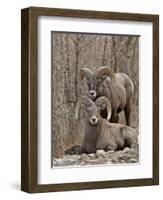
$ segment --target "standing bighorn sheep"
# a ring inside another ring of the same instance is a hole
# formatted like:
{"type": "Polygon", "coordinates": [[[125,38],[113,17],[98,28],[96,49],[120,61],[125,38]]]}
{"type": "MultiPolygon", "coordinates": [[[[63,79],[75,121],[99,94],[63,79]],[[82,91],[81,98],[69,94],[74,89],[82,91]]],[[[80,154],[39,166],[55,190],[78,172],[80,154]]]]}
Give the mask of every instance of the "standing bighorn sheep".
{"type": "Polygon", "coordinates": [[[137,138],[137,134],[135,130],[131,127],[114,123],[110,123],[109,120],[111,116],[111,105],[109,100],[105,97],[100,97],[94,102],[89,98],[85,96],[82,96],[76,105],[75,112],[75,116],[78,120],[81,106],[83,104],[87,112],[87,117],[85,129],[85,133],[83,139],[82,145],[81,146],[80,153],[93,153],[97,151],[95,150],[102,149],[106,151],[113,150],[118,150],[122,149],[126,147],[131,147],[134,142],[135,142],[137,138]],[[101,117],[100,113],[100,111],[106,108],[108,114],[107,118],[108,120],[101,117]]]}
{"type": "MultiPolygon", "coordinates": [[[[111,102],[112,110],[110,122],[113,122],[118,123],[119,117],[118,118],[118,113],[123,110],[124,110],[125,114],[126,122],[127,125],[130,125],[130,121],[131,103],[134,91],[134,86],[132,80],[124,73],[114,73],[109,67],[105,66],[102,67],[100,67],[94,74],[91,70],[87,68],[82,68],[80,71],[80,77],[81,81],[84,77],[88,80],[87,81],[89,92],[89,96],[94,102],[98,97],[103,96],[107,97],[110,101],[111,102]]],[[[101,112],[102,117],[106,118],[107,114],[105,109],[102,113],[101,112]]]]}

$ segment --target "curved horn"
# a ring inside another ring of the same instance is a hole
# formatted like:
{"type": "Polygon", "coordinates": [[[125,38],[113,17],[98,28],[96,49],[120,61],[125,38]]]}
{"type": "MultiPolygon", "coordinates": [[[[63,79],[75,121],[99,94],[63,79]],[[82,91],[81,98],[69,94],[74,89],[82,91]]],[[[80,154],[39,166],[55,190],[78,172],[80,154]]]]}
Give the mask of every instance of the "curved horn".
{"type": "Polygon", "coordinates": [[[99,78],[103,78],[101,77],[105,75],[106,76],[109,76],[112,80],[114,77],[114,73],[110,68],[106,66],[103,66],[99,68],[96,72],[96,77],[99,78]]]}
{"type": "Polygon", "coordinates": [[[107,119],[108,120],[110,120],[112,112],[111,105],[110,101],[105,97],[103,96],[99,97],[95,102],[95,103],[97,106],[101,106],[102,104],[106,104],[107,114],[108,112],[107,119]]]}
{"type": "Polygon", "coordinates": [[[93,75],[93,72],[88,68],[83,68],[81,69],[80,70],[80,77],[81,81],[85,76],[87,80],[88,79],[93,75]]]}
{"type": "Polygon", "coordinates": [[[87,106],[89,106],[93,103],[94,103],[91,99],[86,96],[81,96],[83,97],[79,98],[76,104],[75,109],[75,119],[78,120],[79,118],[79,113],[81,105],[83,104],[87,106]]]}

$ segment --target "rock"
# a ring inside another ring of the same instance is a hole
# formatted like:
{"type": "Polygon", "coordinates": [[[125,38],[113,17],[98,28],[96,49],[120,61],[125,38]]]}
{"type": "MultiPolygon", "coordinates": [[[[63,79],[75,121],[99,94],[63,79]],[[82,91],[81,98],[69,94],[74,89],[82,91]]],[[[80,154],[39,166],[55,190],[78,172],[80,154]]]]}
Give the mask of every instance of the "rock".
{"type": "Polygon", "coordinates": [[[72,160],[71,159],[75,160],[79,159],[80,156],[78,155],[64,155],[63,160],[70,160],[68,159],[72,160]]]}
{"type": "Polygon", "coordinates": [[[126,161],[132,158],[132,155],[128,153],[129,154],[124,154],[123,157],[125,161],[126,159],[126,161]]]}
{"type": "Polygon", "coordinates": [[[128,162],[134,163],[138,162],[136,159],[132,158],[128,160],[130,161],[128,162]]]}
{"type": "Polygon", "coordinates": [[[131,154],[135,154],[135,150],[131,148],[126,147],[122,152],[126,154],[128,153],[131,154]]]}
{"type": "Polygon", "coordinates": [[[112,164],[111,160],[107,160],[106,163],[107,164],[112,164]]]}
{"type": "Polygon", "coordinates": [[[80,162],[81,167],[82,166],[86,165],[86,163],[82,161],[83,162],[80,162]]]}
{"type": "Polygon", "coordinates": [[[87,155],[89,156],[88,157],[92,158],[93,160],[96,156],[96,154],[92,153],[87,155]]]}
{"type": "Polygon", "coordinates": [[[53,166],[63,166],[63,159],[54,159],[53,162],[53,166]]]}
{"type": "Polygon", "coordinates": [[[64,161],[64,165],[72,165],[76,164],[76,160],[72,159],[69,159],[64,161]]]}
{"type": "Polygon", "coordinates": [[[105,158],[106,156],[106,152],[103,150],[98,150],[96,151],[96,155],[99,159],[100,157],[105,158]]]}
{"type": "Polygon", "coordinates": [[[89,159],[88,155],[85,153],[84,152],[81,156],[81,161],[87,162],[89,159]]]}
{"type": "Polygon", "coordinates": [[[115,164],[118,163],[117,159],[114,158],[110,161],[115,164]]]}
{"type": "Polygon", "coordinates": [[[125,163],[125,160],[120,160],[120,163],[125,163]]]}
{"type": "MultiPolygon", "coordinates": [[[[137,163],[139,160],[139,146],[138,143],[136,148],[127,148],[127,147],[122,150],[118,151],[109,151],[105,152],[104,150],[97,150],[96,153],[92,153],[88,154],[84,153],[79,155],[77,154],[68,155],[64,155],[63,158],[53,158],[53,165],[54,167],[71,166],[97,165],[104,164],[118,164],[137,163]]],[[[71,153],[76,153],[79,148],[81,147],[76,145],[71,148],[72,152],[68,152],[71,153]]]]}
{"type": "Polygon", "coordinates": [[[124,157],[123,153],[122,155],[121,153],[118,157],[119,159],[123,159],[124,157]]]}
{"type": "Polygon", "coordinates": [[[125,148],[124,148],[122,152],[124,153],[128,153],[130,150],[131,149],[127,147],[125,148]]]}
{"type": "Polygon", "coordinates": [[[116,152],[112,150],[106,152],[110,154],[116,152]]]}
{"type": "Polygon", "coordinates": [[[75,155],[72,156],[66,155],[61,159],[54,159],[53,162],[53,166],[66,166],[75,165],[79,164],[79,156],[75,155]]]}

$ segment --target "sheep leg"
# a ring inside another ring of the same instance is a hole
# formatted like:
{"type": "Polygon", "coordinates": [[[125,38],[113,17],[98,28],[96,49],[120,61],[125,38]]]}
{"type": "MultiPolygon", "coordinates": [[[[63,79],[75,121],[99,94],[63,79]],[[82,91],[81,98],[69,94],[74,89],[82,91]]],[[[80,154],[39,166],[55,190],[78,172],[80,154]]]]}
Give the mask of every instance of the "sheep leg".
{"type": "Polygon", "coordinates": [[[86,149],[82,147],[81,147],[79,151],[78,150],[78,155],[82,154],[83,153],[87,153],[86,149]]]}
{"type": "Polygon", "coordinates": [[[126,105],[124,109],[126,121],[126,125],[128,125],[129,127],[130,123],[130,117],[131,109],[130,104],[128,105],[126,105]]]}
{"type": "Polygon", "coordinates": [[[114,123],[118,123],[119,119],[119,118],[118,114],[115,114],[111,117],[110,122],[114,123]]]}

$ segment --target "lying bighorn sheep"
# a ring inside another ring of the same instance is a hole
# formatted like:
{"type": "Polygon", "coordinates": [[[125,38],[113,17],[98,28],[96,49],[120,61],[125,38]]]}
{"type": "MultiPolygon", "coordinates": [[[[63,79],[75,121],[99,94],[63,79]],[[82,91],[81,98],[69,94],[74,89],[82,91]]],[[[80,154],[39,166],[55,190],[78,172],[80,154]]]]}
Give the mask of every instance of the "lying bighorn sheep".
{"type": "MultiPolygon", "coordinates": [[[[90,69],[86,68],[82,68],[80,71],[80,77],[81,81],[84,77],[87,79],[87,82],[89,90],[89,95],[92,100],[95,101],[98,97],[103,96],[107,97],[110,100],[112,108],[112,113],[110,121],[116,123],[118,123],[119,117],[118,118],[118,113],[123,110],[124,110],[125,114],[126,122],[127,125],[130,125],[130,116],[132,99],[134,91],[134,86],[132,81],[128,76],[127,74],[123,73],[114,73],[109,67],[105,66],[102,66],[104,67],[100,67],[94,74],[90,69]]],[[[106,110],[101,113],[101,114],[105,119],[107,114],[106,110]]]]}
{"type": "Polygon", "coordinates": [[[118,150],[122,149],[126,147],[131,147],[134,142],[135,142],[137,138],[137,134],[135,130],[131,127],[114,123],[110,123],[108,120],[110,119],[111,115],[111,105],[109,100],[105,97],[100,97],[94,102],[89,98],[85,96],[83,96],[77,103],[76,105],[75,114],[76,119],[78,119],[81,106],[82,105],[84,105],[87,112],[87,116],[85,132],[83,139],[83,141],[81,147],[81,153],[85,152],[88,153],[93,153],[97,151],[95,150],[102,149],[106,151],[113,150],[118,150]],[[100,111],[104,109],[105,108],[106,108],[108,114],[107,119],[102,118],[100,114],[100,111]]]}

